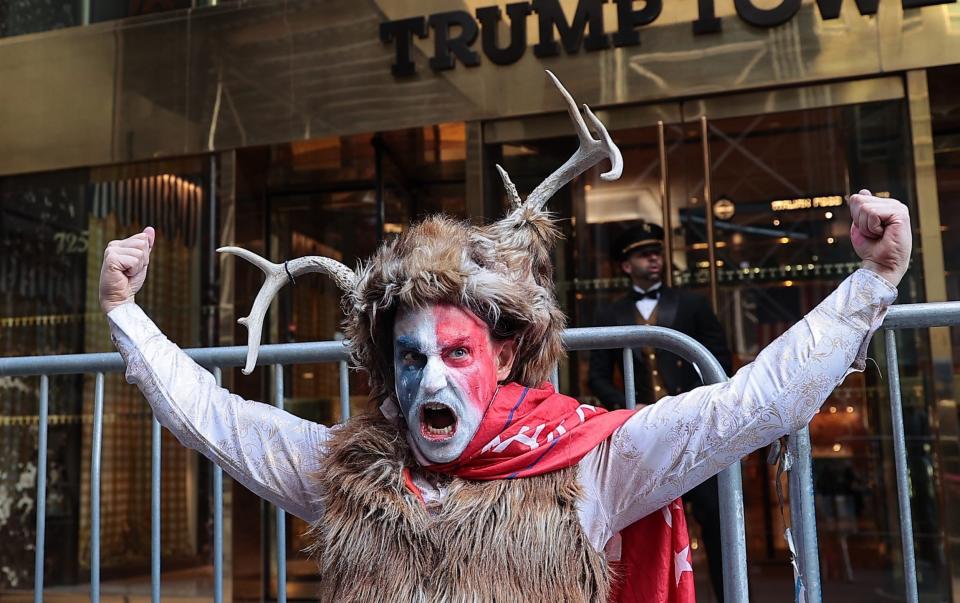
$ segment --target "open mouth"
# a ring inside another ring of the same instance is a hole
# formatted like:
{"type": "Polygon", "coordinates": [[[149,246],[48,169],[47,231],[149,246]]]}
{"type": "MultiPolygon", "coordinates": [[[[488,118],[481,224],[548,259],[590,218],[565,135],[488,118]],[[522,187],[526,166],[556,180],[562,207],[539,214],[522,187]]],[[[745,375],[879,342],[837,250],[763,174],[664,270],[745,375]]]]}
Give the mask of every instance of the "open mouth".
{"type": "Polygon", "coordinates": [[[431,402],[425,404],[421,409],[421,432],[424,437],[430,440],[445,440],[450,438],[456,433],[457,420],[456,415],[450,407],[444,404],[435,402],[431,402]]]}

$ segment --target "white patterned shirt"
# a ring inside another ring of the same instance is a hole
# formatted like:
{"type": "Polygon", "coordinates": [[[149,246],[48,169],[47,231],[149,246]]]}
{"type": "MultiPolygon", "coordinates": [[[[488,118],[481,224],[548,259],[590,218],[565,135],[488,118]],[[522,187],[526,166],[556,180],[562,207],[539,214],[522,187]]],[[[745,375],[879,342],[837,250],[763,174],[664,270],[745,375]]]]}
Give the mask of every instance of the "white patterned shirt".
{"type": "MultiPolygon", "coordinates": [[[[657,510],[751,452],[805,426],[832,391],[852,371],[863,371],[868,343],[895,298],[897,289],[875,273],[862,269],[850,276],[825,300],[725,383],[703,386],[643,408],[579,462],[578,478],[585,493],[578,510],[582,526],[593,547],[601,552],[621,529],[657,510]]],[[[253,492],[310,523],[322,516],[316,482],[310,475],[324,468],[324,444],[335,429],[297,417],[267,404],[245,400],[216,385],[213,376],[171,343],[137,305],[124,303],[108,314],[114,341],[127,364],[126,379],[140,388],[160,423],[188,447],[200,452],[253,492]]],[[[442,504],[446,491],[445,482],[431,483],[427,473],[412,472],[429,507],[442,504]]]]}

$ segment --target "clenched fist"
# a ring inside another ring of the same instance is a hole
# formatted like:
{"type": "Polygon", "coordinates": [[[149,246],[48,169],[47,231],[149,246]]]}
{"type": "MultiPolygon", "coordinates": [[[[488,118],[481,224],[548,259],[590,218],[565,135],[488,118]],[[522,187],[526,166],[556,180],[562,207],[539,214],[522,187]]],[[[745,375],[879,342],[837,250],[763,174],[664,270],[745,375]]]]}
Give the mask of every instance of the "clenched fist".
{"type": "Polygon", "coordinates": [[[99,297],[102,310],[107,313],[119,305],[133,301],[135,295],[143,285],[147,272],[150,254],[155,238],[155,230],[151,227],[146,227],[143,232],[123,240],[110,241],[105,251],[100,277],[99,297]]]}
{"type": "Polygon", "coordinates": [[[858,194],[850,195],[849,202],[852,220],[850,235],[855,252],[863,261],[864,267],[875,272],[894,285],[898,285],[908,267],[912,248],[912,232],[908,210],[904,204],[894,199],[875,197],[867,190],[861,190],[858,194]]]}

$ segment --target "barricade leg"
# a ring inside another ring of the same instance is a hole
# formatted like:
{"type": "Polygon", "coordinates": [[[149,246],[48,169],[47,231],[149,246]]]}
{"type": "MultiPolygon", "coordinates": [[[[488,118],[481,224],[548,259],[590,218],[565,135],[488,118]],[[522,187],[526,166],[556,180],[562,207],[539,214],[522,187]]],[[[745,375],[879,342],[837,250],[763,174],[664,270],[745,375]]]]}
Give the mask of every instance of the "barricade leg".
{"type": "Polygon", "coordinates": [[[797,548],[797,555],[801,574],[805,588],[806,603],[818,603],[822,600],[816,520],[811,447],[809,428],[805,427],[789,437],[789,450],[793,460],[793,465],[789,475],[790,506],[792,531],[797,548]]]}
{"type": "Polygon", "coordinates": [[[623,348],[623,375],[624,383],[625,405],[627,409],[632,409],[636,408],[636,389],[633,358],[633,351],[629,348],[623,348]]]}
{"type": "Polygon", "coordinates": [[[728,603],[749,603],[748,584],[743,499],[740,465],[738,461],[719,474],[719,488],[723,571],[724,575],[724,600],[728,603]]]}
{"type": "Polygon", "coordinates": [[[884,332],[890,393],[891,415],[898,496],[906,595],[908,603],[918,603],[918,594],[911,507],[909,492],[905,438],[895,333],[893,330],[888,329],[884,332]]]}
{"type": "Polygon", "coordinates": [[[102,443],[103,409],[104,385],[104,374],[100,372],[96,373],[92,434],[91,483],[91,508],[90,583],[91,603],[99,603],[100,599],[100,510],[101,459],[102,443]]]}
{"type": "Polygon", "coordinates": [[[151,455],[152,459],[151,466],[151,603],[160,603],[161,534],[161,427],[155,416],[152,421],[151,455]]]}
{"type": "Polygon", "coordinates": [[[34,603],[42,603],[43,599],[44,577],[45,517],[47,448],[49,393],[49,379],[47,375],[40,375],[40,394],[38,414],[37,491],[35,551],[34,603]]]}
{"type": "MultiPolygon", "coordinates": [[[[213,531],[214,595],[214,603],[223,603],[223,486],[222,469],[214,463],[213,468],[213,487],[214,508],[213,531]]],[[[220,367],[215,367],[213,372],[217,385],[222,385],[222,371],[220,367]]]]}
{"type": "MultiPolygon", "coordinates": [[[[277,571],[277,603],[286,603],[286,547],[285,512],[279,508],[276,508],[276,523],[277,571]]],[[[283,365],[278,364],[274,366],[274,403],[278,408],[283,409],[284,405],[283,365]]]]}
{"type": "Polygon", "coordinates": [[[346,361],[339,361],[339,377],[340,399],[341,422],[346,422],[350,417],[350,387],[348,366],[346,361]]]}

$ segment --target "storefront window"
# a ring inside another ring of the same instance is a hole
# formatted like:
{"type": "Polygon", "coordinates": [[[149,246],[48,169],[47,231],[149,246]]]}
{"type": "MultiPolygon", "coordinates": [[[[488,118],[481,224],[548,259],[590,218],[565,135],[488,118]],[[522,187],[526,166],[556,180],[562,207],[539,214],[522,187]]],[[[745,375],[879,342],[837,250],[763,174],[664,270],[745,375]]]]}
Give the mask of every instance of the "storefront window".
{"type": "Polygon", "coordinates": [[[0,38],[5,37],[44,32],[81,25],[148,15],[156,13],[194,8],[237,1],[235,0],[221,0],[217,2],[209,0],[55,0],[44,2],[39,2],[28,0],[0,0],[0,38]]]}
{"type": "MultiPolygon", "coordinates": [[[[128,236],[150,224],[157,228],[157,241],[151,260],[151,275],[137,301],[170,337],[185,346],[200,345],[200,234],[206,200],[202,162],[182,160],[168,163],[0,178],[0,356],[70,354],[111,350],[108,325],[98,305],[98,279],[103,250],[109,240],[128,236]]],[[[149,486],[151,413],[141,396],[116,373],[106,375],[102,457],[101,567],[105,584],[119,576],[149,573],[149,486]]],[[[89,570],[91,424],[94,375],[51,377],[46,551],[47,585],[83,583],[89,570]]],[[[30,588],[33,574],[32,550],[34,541],[38,378],[0,377],[0,456],[6,460],[0,479],[0,583],[0,588],[30,588]]],[[[163,552],[166,560],[204,560],[210,539],[197,505],[200,480],[193,455],[168,434],[163,437],[163,552]]]]}
{"type": "Polygon", "coordinates": [[[50,2],[33,2],[29,0],[0,0],[0,37],[6,37],[41,32],[75,26],[81,24],[81,5],[80,0],[62,0],[50,2]]]}
{"type": "MultiPolygon", "coordinates": [[[[960,67],[950,66],[927,70],[938,206],[939,212],[946,300],[960,300],[960,191],[960,113],[955,90],[960,67]]],[[[938,329],[945,332],[942,345],[944,362],[939,366],[939,402],[941,411],[936,418],[940,432],[956,434],[960,420],[957,413],[956,397],[960,387],[960,328],[938,329]]],[[[953,577],[960,573],[960,549],[957,545],[956,535],[960,529],[960,507],[955,503],[960,497],[960,483],[950,477],[942,479],[939,494],[948,513],[946,520],[939,528],[947,533],[950,546],[946,555],[953,577]]],[[[939,446],[942,463],[940,469],[946,477],[960,474],[960,449],[955,438],[942,437],[939,446]]]]}
{"type": "MultiPolygon", "coordinates": [[[[734,357],[734,369],[751,361],[757,353],[818,303],[860,264],[849,242],[850,220],[844,197],[863,188],[903,200],[916,216],[910,134],[904,101],[896,100],[856,105],[708,120],[718,315],[734,357]]],[[[851,375],[829,399],[811,424],[824,597],[849,596],[851,600],[874,601],[878,593],[900,593],[903,588],[887,381],[871,362],[866,373],[851,375]]],[[[614,240],[623,229],[642,220],[662,224],[658,135],[655,126],[611,131],[625,158],[622,179],[609,184],[598,177],[609,165],[595,167],[555,196],[549,207],[559,214],[565,238],[555,254],[558,293],[574,326],[591,326],[626,290],[627,280],[610,255],[614,240]]],[[[910,464],[921,590],[933,593],[946,592],[946,574],[940,562],[945,544],[937,526],[942,512],[938,499],[936,441],[931,424],[933,397],[928,381],[931,370],[926,332],[905,331],[898,335],[910,464]]],[[[704,191],[704,161],[700,119],[664,125],[664,145],[668,164],[674,286],[689,288],[709,298],[710,282],[704,191]]],[[[757,569],[751,580],[764,600],[790,600],[790,582],[785,571],[786,552],[773,475],[763,450],[743,462],[748,552],[757,569]]],[[[576,141],[568,137],[511,142],[490,147],[491,162],[501,162],[524,195],[575,151],[576,141]]],[[[573,357],[563,378],[565,389],[586,399],[594,395],[587,384],[587,354],[573,357]]],[[[920,252],[900,288],[899,303],[924,302],[920,252]]],[[[869,355],[885,368],[882,340],[875,337],[869,355]]],[[[701,564],[697,575],[707,578],[702,549],[694,556],[701,564]]]]}

